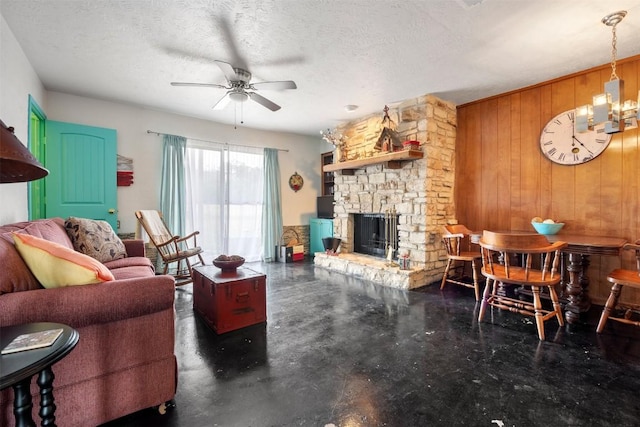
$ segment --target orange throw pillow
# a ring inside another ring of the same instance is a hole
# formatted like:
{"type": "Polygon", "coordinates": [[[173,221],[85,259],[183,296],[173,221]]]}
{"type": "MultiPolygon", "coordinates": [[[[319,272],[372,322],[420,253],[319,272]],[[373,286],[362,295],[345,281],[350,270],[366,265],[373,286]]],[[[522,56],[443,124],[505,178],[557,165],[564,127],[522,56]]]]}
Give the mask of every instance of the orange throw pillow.
{"type": "Polygon", "coordinates": [[[103,264],[91,257],[80,253],[59,244],[33,236],[14,232],[13,237],[17,250],[33,274],[44,288],[53,288],[104,282],[115,280],[113,274],[103,264]]]}

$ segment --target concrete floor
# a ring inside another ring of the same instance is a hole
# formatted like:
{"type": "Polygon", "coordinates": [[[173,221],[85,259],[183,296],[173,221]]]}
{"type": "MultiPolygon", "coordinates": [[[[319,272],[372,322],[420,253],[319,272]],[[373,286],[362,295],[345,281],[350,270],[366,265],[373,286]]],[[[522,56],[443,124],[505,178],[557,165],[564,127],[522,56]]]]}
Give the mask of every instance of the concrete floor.
{"type": "Polygon", "coordinates": [[[387,288],[314,267],[310,262],[290,264],[247,264],[249,268],[267,273],[267,323],[216,336],[193,312],[191,284],[176,290],[177,327],[176,349],[180,371],[175,408],[162,417],[151,408],[109,423],[104,427],[145,426],[324,426],[328,424],[343,427],[366,426],[640,426],[640,328],[609,322],[603,335],[594,333],[600,306],[586,316],[586,325],[559,328],[553,320],[546,323],[547,342],[539,342],[532,319],[498,310],[488,312],[484,323],[477,323],[477,306],[471,290],[450,284],[442,293],[437,285],[410,292],[387,288]]]}

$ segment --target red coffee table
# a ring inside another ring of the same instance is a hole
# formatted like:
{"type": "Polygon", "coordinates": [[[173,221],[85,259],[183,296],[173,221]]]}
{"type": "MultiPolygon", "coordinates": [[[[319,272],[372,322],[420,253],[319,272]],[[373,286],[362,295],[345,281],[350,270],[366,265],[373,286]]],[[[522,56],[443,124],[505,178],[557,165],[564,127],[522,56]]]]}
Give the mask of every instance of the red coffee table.
{"type": "Polygon", "coordinates": [[[193,306],[195,311],[215,333],[221,334],[266,321],[266,275],[244,267],[240,267],[234,272],[225,272],[214,266],[207,265],[195,267],[193,271],[193,306]]]}

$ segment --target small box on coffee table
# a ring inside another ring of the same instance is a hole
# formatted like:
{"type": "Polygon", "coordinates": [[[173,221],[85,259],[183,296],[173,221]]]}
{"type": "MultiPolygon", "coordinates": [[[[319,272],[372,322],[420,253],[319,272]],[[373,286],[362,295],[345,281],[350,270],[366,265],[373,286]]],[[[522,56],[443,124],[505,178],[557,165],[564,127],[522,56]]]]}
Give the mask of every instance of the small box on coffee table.
{"type": "Polygon", "coordinates": [[[195,311],[215,333],[220,334],[266,321],[266,275],[241,266],[234,272],[223,272],[215,266],[206,265],[193,268],[193,306],[195,311]]]}

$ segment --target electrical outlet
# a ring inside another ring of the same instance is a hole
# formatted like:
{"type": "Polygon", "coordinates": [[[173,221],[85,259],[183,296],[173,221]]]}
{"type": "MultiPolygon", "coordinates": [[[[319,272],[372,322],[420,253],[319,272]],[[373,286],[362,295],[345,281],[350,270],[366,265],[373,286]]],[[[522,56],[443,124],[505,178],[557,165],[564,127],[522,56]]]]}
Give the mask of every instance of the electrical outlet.
{"type": "Polygon", "coordinates": [[[117,229],[120,229],[120,220],[117,220],[117,229]]]}

